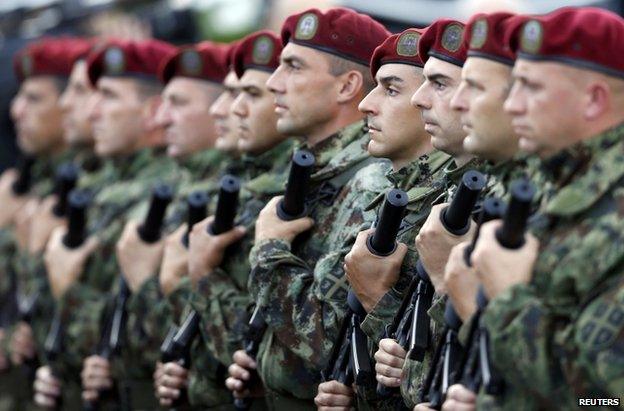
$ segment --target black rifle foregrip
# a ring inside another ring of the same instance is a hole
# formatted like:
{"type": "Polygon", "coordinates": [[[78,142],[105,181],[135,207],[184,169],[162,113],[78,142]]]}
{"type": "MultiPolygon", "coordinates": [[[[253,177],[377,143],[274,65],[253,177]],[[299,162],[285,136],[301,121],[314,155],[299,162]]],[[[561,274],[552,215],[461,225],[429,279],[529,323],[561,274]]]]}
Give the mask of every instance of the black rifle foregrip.
{"type": "Polygon", "coordinates": [[[161,362],[164,364],[168,362],[174,361],[174,353],[173,338],[177,333],[179,329],[176,325],[172,325],[169,329],[165,338],[160,348],[161,358],[161,362]]]}
{"type": "Polygon", "coordinates": [[[302,217],[306,212],[306,204],[305,200],[308,192],[309,182],[315,163],[315,158],[313,154],[306,150],[298,150],[293,155],[289,176],[284,197],[277,207],[278,216],[283,220],[290,220],[302,217]]]}
{"type": "Polygon", "coordinates": [[[67,216],[68,218],[68,230],[63,239],[64,245],[69,248],[76,248],[82,245],[86,237],[86,212],[91,200],[91,197],[89,192],[85,190],[74,189],[70,194],[68,200],[67,216]]]}
{"type": "Polygon", "coordinates": [[[160,239],[162,225],[164,221],[166,210],[173,197],[173,190],[171,186],[166,184],[158,184],[153,189],[150,207],[143,223],[138,230],[139,235],[142,240],[147,243],[154,243],[160,239]]]}
{"type": "Polygon", "coordinates": [[[27,155],[21,158],[18,164],[18,178],[13,182],[12,186],[12,190],[15,195],[23,195],[27,193],[30,189],[32,181],[32,168],[35,162],[35,157],[27,155]]]}
{"type": "Polygon", "coordinates": [[[220,181],[220,190],[215,213],[214,220],[208,228],[209,232],[213,235],[219,235],[232,229],[234,225],[234,220],[237,212],[240,186],[240,180],[236,177],[232,175],[224,175],[220,181]]]}
{"type": "Polygon", "coordinates": [[[199,333],[200,315],[194,310],[189,313],[173,338],[172,342],[174,355],[173,361],[178,361],[183,367],[188,369],[190,365],[188,356],[189,355],[192,343],[199,333]]]}
{"type": "Polygon", "coordinates": [[[55,216],[60,217],[66,216],[67,210],[68,194],[75,188],[79,175],[79,169],[75,164],[68,162],[60,165],[56,171],[55,193],[57,196],[57,201],[52,210],[55,216]]]}
{"type": "Polygon", "coordinates": [[[441,220],[446,230],[451,233],[457,235],[465,234],[468,230],[470,225],[470,218],[479,195],[485,186],[487,181],[483,174],[474,170],[467,170],[463,175],[455,195],[449,206],[442,211],[441,220]]]}
{"type": "Polygon", "coordinates": [[[195,191],[187,196],[187,206],[188,210],[187,217],[187,230],[182,240],[183,244],[187,247],[191,230],[195,224],[205,219],[207,215],[207,208],[209,197],[205,191],[195,191]]]}
{"type": "Polygon", "coordinates": [[[515,249],[521,247],[524,243],[524,236],[531,211],[531,204],[536,191],[535,186],[527,179],[520,179],[512,181],[510,189],[511,198],[503,221],[503,225],[496,233],[496,237],[501,246],[510,249],[515,249]]]}
{"type": "Polygon", "coordinates": [[[376,255],[385,256],[393,253],[396,247],[396,238],[402,222],[408,202],[408,196],[405,191],[398,189],[392,189],[387,194],[381,209],[377,225],[374,232],[367,240],[367,245],[370,252],[376,255]]]}

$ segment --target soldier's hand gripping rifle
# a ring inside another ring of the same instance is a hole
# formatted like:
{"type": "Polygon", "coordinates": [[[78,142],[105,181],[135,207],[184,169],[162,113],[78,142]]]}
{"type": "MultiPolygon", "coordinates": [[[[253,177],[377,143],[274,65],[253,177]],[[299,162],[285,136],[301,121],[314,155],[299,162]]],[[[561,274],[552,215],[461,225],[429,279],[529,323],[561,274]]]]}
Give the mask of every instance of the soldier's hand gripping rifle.
{"type": "MultiPolygon", "coordinates": [[[[127,314],[126,305],[131,292],[127,283],[124,278],[123,273],[119,275],[119,288],[115,299],[113,311],[103,331],[101,340],[97,349],[97,355],[107,360],[111,360],[116,355],[120,353],[123,342],[127,319],[127,314]]],[[[138,234],[141,240],[149,244],[157,242],[161,236],[162,227],[167,208],[173,197],[173,191],[171,186],[164,184],[159,184],[154,187],[148,212],[143,223],[138,228],[138,234]]],[[[103,393],[102,392],[96,401],[86,401],[83,405],[85,410],[93,410],[97,409],[99,400],[103,393]]]]}
{"type": "MultiPolygon", "coordinates": [[[[220,188],[214,220],[207,230],[212,235],[219,235],[231,230],[234,226],[234,222],[238,207],[240,186],[240,180],[232,175],[224,175],[220,181],[220,188]]],[[[161,353],[161,359],[167,359],[171,362],[176,362],[184,368],[190,369],[190,353],[193,342],[199,333],[199,329],[201,318],[197,311],[192,310],[186,317],[179,329],[171,339],[171,343],[167,346],[163,345],[161,353]]],[[[207,196],[204,203],[203,199],[192,207],[189,201],[189,232],[192,225],[201,220],[202,211],[201,209],[203,201],[203,216],[206,212],[207,196]]],[[[175,410],[183,404],[186,398],[185,392],[181,392],[179,396],[172,404],[171,410],[175,410]]]]}
{"type": "MultiPolygon", "coordinates": [[[[69,196],[76,185],[79,175],[79,168],[71,162],[60,164],[56,171],[54,193],[58,197],[52,211],[56,217],[61,218],[68,216],[68,208],[69,196]]],[[[37,307],[38,301],[42,290],[36,288],[28,295],[20,295],[18,302],[18,307],[20,320],[31,325],[34,313],[37,307]]],[[[20,173],[20,178],[14,183],[13,190],[28,190],[30,183],[30,167],[32,167],[32,160],[25,159],[21,167],[28,167],[20,173]]],[[[25,371],[30,378],[34,380],[34,374],[39,365],[38,359],[36,357],[28,359],[23,364],[25,371]]],[[[83,224],[84,216],[78,216],[75,207],[72,211],[74,220],[69,220],[69,229],[73,224],[75,229],[77,223],[75,219],[80,217],[83,224]]],[[[80,192],[76,195],[76,201],[83,199],[89,195],[85,192],[80,192]]],[[[76,234],[69,231],[67,237],[76,234]]],[[[74,244],[71,239],[70,243],[74,244]]],[[[84,230],[83,226],[80,230],[84,230]]]]}
{"type": "MultiPolygon", "coordinates": [[[[309,191],[309,182],[315,162],[315,158],[313,154],[306,150],[297,150],[293,155],[286,190],[283,198],[277,205],[277,214],[280,219],[284,221],[289,221],[307,216],[308,211],[306,204],[306,197],[309,191]]],[[[260,306],[256,306],[249,321],[248,327],[244,341],[244,349],[248,356],[255,360],[261,342],[267,327],[267,325],[262,314],[260,306]]],[[[236,409],[241,411],[250,410],[252,398],[235,398],[234,405],[236,409]]],[[[257,372],[250,370],[252,377],[250,382],[257,378],[257,372]]]]}
{"type": "MultiPolygon", "coordinates": [[[[375,375],[368,349],[367,338],[360,327],[361,322],[365,319],[366,311],[352,290],[348,292],[348,304],[349,310],[343,324],[340,337],[334,346],[327,369],[323,371],[322,377],[326,381],[336,380],[342,384],[349,386],[354,382],[359,386],[371,388],[375,386],[375,375]]],[[[381,209],[375,230],[367,239],[366,246],[371,253],[378,256],[389,256],[396,250],[396,240],[408,202],[408,195],[401,189],[392,189],[387,194],[381,209]]]]}
{"type": "MultiPolygon", "coordinates": [[[[458,339],[459,329],[462,325],[462,321],[449,299],[446,305],[444,317],[445,325],[442,338],[439,342],[421,393],[420,402],[429,402],[429,408],[440,409],[445,399],[448,388],[456,382],[458,370],[465,352],[458,339]]],[[[505,210],[505,203],[500,199],[493,196],[484,200],[479,216],[478,225],[471,243],[465,250],[464,259],[468,267],[471,267],[470,258],[479,236],[479,231],[482,224],[492,220],[502,218],[505,210]]]]}
{"type": "MultiPolygon", "coordinates": [[[[207,207],[209,198],[206,192],[202,191],[197,191],[190,194],[187,198],[187,230],[182,239],[183,246],[188,249],[190,234],[194,225],[207,217],[207,207]]],[[[173,339],[179,329],[176,325],[172,325],[169,330],[160,348],[161,356],[161,362],[164,364],[173,360],[174,351],[173,344],[173,339]]]]}
{"type": "MultiPolygon", "coordinates": [[[[408,357],[413,360],[422,362],[429,344],[430,336],[430,319],[427,312],[430,308],[435,290],[421,261],[416,264],[417,280],[410,285],[411,293],[406,293],[405,297],[409,302],[406,307],[409,312],[409,322],[405,321],[406,313],[400,313],[404,318],[393,321],[393,326],[397,325],[396,329],[387,330],[390,338],[394,338],[408,353],[408,357]]],[[[440,214],[440,220],[446,230],[450,233],[457,236],[465,234],[470,229],[470,219],[478,198],[486,183],[486,178],[481,172],[470,170],[464,173],[455,195],[449,206],[443,209],[440,214]]],[[[378,395],[385,397],[390,395],[398,390],[397,388],[388,388],[378,384],[378,395]]]]}
{"type": "MultiPolygon", "coordinates": [[[[91,198],[89,192],[82,190],[73,190],[70,194],[67,203],[68,230],[66,235],[62,239],[64,245],[71,250],[80,247],[84,242],[86,238],[86,212],[91,198]]],[[[57,309],[44,343],[44,355],[53,375],[57,378],[60,378],[60,373],[56,370],[54,365],[63,348],[63,327],[60,309],[57,309]]],[[[59,408],[61,404],[60,396],[55,403],[55,409],[59,408]]]]}
{"type": "Polygon", "coordinates": [[[26,194],[30,191],[32,180],[32,168],[35,162],[35,157],[27,155],[20,158],[18,165],[18,177],[13,183],[11,187],[13,194],[17,196],[21,196],[26,194]]]}
{"type": "MultiPolygon", "coordinates": [[[[479,391],[482,384],[485,388],[486,392],[491,395],[499,395],[504,388],[504,382],[495,368],[491,365],[489,350],[489,336],[487,330],[481,323],[481,316],[488,302],[483,287],[480,287],[477,297],[477,311],[473,317],[467,340],[467,353],[460,367],[461,375],[460,380],[462,384],[475,393],[479,391]]],[[[531,210],[531,205],[535,192],[535,188],[530,181],[523,179],[513,180],[510,189],[511,198],[503,220],[503,224],[495,233],[496,239],[502,247],[509,249],[516,249],[524,246],[527,224],[531,210]]]]}

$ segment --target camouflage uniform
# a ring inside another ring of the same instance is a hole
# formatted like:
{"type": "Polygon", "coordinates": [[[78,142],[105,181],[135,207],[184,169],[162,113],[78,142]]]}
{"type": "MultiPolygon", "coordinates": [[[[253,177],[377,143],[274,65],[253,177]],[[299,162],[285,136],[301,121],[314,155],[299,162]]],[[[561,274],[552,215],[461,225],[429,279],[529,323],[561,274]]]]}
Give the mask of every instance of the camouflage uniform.
{"type": "MultiPolygon", "coordinates": [[[[94,197],[89,212],[89,230],[98,237],[100,244],[88,261],[86,268],[81,277],[63,296],[57,305],[64,328],[63,340],[64,350],[53,365],[64,381],[63,398],[63,406],[68,409],[80,406],[80,374],[83,359],[92,354],[99,343],[101,330],[105,321],[111,293],[116,294],[116,287],[111,286],[119,271],[115,259],[115,244],[126,221],[129,210],[139,202],[150,195],[151,189],[156,182],[164,180],[170,182],[181,178],[181,173],[173,160],[163,156],[160,149],[143,149],[133,155],[107,160],[99,171],[81,180],[81,186],[86,188],[106,184],[94,197]]],[[[138,367],[133,367],[134,372],[142,372],[138,367]]]]}
{"type": "Polygon", "coordinates": [[[377,192],[366,185],[370,179],[362,179],[363,187],[347,184],[358,170],[371,161],[366,149],[368,138],[360,121],[341,130],[311,149],[316,157],[316,167],[311,179],[310,216],[316,222],[313,228],[299,236],[292,244],[279,239],[266,239],[255,244],[250,255],[252,269],[249,285],[252,298],[261,309],[268,325],[258,355],[258,370],[267,391],[267,401],[270,408],[281,409],[288,407],[312,408],[321,372],[329,358],[331,349],[346,314],[347,281],[342,268],[343,258],[350,249],[358,232],[370,227],[374,217],[373,213],[365,213],[362,205],[370,203],[377,192]]]}
{"type": "MultiPolygon", "coordinates": [[[[361,328],[368,337],[371,355],[371,359],[377,350],[379,341],[383,336],[386,325],[392,321],[413,275],[413,271],[418,259],[413,239],[426,219],[432,204],[444,191],[444,186],[433,183],[439,180],[445,169],[452,160],[450,156],[440,151],[435,150],[428,154],[424,155],[397,171],[389,170],[385,175],[381,174],[374,176],[379,182],[381,189],[375,199],[367,206],[365,210],[374,210],[377,215],[388,190],[392,188],[398,188],[407,192],[409,200],[407,212],[396,240],[408,245],[408,252],[402,263],[400,277],[395,285],[378,303],[368,314],[361,324],[361,328]]],[[[382,400],[376,398],[375,390],[371,391],[362,387],[358,387],[358,409],[399,409],[403,406],[401,396],[382,400]]]]}
{"type": "Polygon", "coordinates": [[[622,374],[621,338],[624,322],[622,296],[623,249],[621,240],[623,207],[622,196],[624,145],[622,141],[624,126],[620,125],[560,153],[542,164],[546,184],[540,207],[531,224],[534,233],[540,241],[540,250],[533,272],[533,279],[529,284],[514,286],[490,302],[481,320],[489,331],[492,359],[506,382],[506,391],[497,404],[483,403],[484,395],[479,395],[479,403],[488,408],[517,409],[577,409],[577,398],[619,398],[624,390],[622,374]]]}
{"type": "MultiPolygon", "coordinates": [[[[46,328],[49,323],[48,315],[52,306],[52,302],[42,266],[42,255],[33,255],[19,247],[12,235],[6,234],[3,252],[2,270],[13,282],[10,287],[14,294],[10,300],[13,304],[19,304],[20,299],[27,296],[31,296],[33,292],[38,291],[39,295],[30,323],[33,330],[38,347],[40,341],[38,337],[43,334],[42,330],[46,328]]],[[[75,150],[69,149],[50,157],[37,159],[31,171],[33,184],[28,194],[34,198],[41,199],[53,193],[55,171],[59,165],[73,158],[76,154],[75,150]]],[[[32,385],[24,367],[16,367],[10,375],[12,379],[13,392],[9,395],[12,399],[8,401],[12,410],[16,409],[31,408],[32,390],[32,385]]],[[[6,318],[7,324],[5,339],[5,349],[12,339],[13,326],[18,320],[17,305],[12,307],[7,307],[13,314],[12,318],[6,318]]]]}

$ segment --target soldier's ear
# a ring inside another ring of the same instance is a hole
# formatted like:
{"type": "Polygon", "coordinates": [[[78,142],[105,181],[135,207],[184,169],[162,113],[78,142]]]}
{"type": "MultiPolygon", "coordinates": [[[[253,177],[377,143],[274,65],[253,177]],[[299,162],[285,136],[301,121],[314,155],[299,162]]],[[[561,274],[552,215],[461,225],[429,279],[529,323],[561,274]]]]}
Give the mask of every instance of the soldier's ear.
{"type": "Polygon", "coordinates": [[[613,92],[610,86],[606,81],[598,79],[589,83],[586,88],[584,115],[586,120],[591,121],[598,120],[614,108],[614,104],[618,104],[614,100],[613,92]]]}

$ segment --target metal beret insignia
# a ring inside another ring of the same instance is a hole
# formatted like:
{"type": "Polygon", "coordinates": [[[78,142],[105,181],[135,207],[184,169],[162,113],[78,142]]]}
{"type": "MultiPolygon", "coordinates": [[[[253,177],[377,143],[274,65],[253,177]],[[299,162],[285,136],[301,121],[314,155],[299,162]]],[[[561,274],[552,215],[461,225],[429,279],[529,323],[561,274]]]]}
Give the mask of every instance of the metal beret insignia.
{"type": "Polygon", "coordinates": [[[413,57],[418,55],[418,42],[420,38],[420,34],[416,32],[407,32],[402,34],[399,38],[397,42],[396,51],[398,55],[408,57],[413,57]]]}
{"type": "Polygon", "coordinates": [[[538,53],[541,47],[543,40],[543,36],[544,34],[542,25],[539,21],[535,20],[530,20],[523,26],[522,31],[520,42],[520,46],[521,50],[527,53],[534,54],[538,53]]]}
{"type": "Polygon", "coordinates": [[[268,64],[271,60],[273,53],[274,49],[274,45],[271,39],[267,36],[262,35],[264,36],[260,36],[254,41],[252,53],[252,63],[254,64],[263,65],[268,64]]]}
{"type": "Polygon", "coordinates": [[[446,50],[452,53],[458,51],[461,47],[463,36],[463,28],[460,24],[454,23],[447,26],[444,31],[442,37],[441,42],[441,46],[446,50]]]}
{"type": "Polygon", "coordinates": [[[478,49],[482,47],[486,43],[488,32],[488,25],[486,19],[478,19],[474,24],[472,28],[471,36],[470,41],[470,48],[478,49]]]}
{"type": "Polygon", "coordinates": [[[111,75],[119,75],[125,71],[125,56],[123,52],[120,48],[116,47],[110,47],[105,51],[104,56],[104,73],[111,75]]]}
{"type": "Polygon", "coordinates": [[[319,22],[317,14],[311,13],[306,13],[299,18],[296,28],[295,35],[294,34],[295,39],[304,40],[308,40],[312,39],[315,35],[318,29],[319,22]]]}

